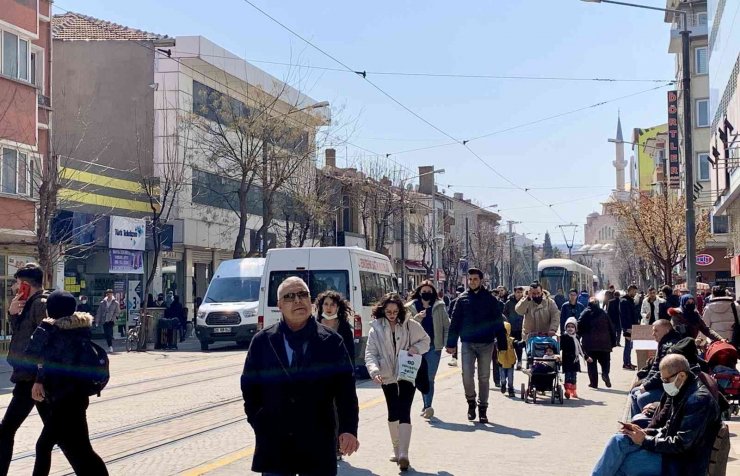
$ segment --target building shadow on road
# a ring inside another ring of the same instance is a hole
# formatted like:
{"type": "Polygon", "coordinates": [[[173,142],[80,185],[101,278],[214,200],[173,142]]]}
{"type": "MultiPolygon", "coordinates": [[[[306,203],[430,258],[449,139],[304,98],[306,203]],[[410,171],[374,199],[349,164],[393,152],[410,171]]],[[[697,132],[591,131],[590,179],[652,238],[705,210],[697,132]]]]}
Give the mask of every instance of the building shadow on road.
{"type": "Polygon", "coordinates": [[[437,419],[433,419],[429,422],[432,427],[444,430],[466,432],[485,431],[505,435],[509,435],[524,439],[531,439],[541,435],[539,432],[525,429],[508,427],[500,424],[494,423],[485,424],[475,423],[466,424],[447,422],[437,419]]]}
{"type": "Polygon", "coordinates": [[[599,389],[592,390],[597,393],[604,393],[627,396],[629,394],[629,390],[610,389],[608,388],[599,388],[599,389]]]}
{"type": "Polygon", "coordinates": [[[606,406],[606,403],[603,401],[597,401],[581,398],[576,399],[572,399],[566,400],[563,405],[557,404],[550,404],[551,406],[565,408],[576,408],[594,406],[606,406]]]}
{"type": "MultiPolygon", "coordinates": [[[[344,476],[344,475],[353,476],[381,476],[381,475],[364,468],[357,468],[345,461],[340,461],[338,464],[338,474],[344,476]]],[[[453,474],[446,471],[441,471],[432,473],[415,471],[412,464],[408,472],[399,472],[399,474],[404,474],[420,476],[454,476],[453,474]]]]}

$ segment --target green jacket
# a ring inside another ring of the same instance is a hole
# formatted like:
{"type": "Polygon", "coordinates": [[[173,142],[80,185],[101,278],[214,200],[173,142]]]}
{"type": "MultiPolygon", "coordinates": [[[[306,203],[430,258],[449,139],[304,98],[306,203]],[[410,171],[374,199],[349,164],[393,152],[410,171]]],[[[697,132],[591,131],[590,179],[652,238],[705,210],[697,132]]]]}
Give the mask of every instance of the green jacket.
{"type": "MultiPolygon", "coordinates": [[[[443,300],[438,299],[434,304],[432,308],[432,314],[434,330],[434,341],[429,349],[433,350],[441,350],[445,348],[448,336],[450,324],[450,320],[443,300]]],[[[422,323],[423,317],[417,319],[416,300],[411,300],[406,306],[408,316],[412,318],[420,324],[422,323]]]]}

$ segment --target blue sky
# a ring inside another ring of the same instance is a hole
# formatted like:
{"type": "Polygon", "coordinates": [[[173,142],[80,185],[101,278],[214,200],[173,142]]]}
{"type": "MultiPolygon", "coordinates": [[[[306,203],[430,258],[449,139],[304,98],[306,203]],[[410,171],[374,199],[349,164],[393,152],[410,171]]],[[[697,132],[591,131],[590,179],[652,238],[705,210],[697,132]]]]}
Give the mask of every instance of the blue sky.
{"type": "MultiPolygon", "coordinates": [[[[427,1],[421,2],[272,1],[253,0],[261,8],[355,70],[529,76],[643,79],[673,79],[675,57],[667,53],[669,28],[659,12],[572,0],[427,1]]],[[[606,141],[615,135],[617,113],[620,109],[626,141],[634,127],[646,127],[666,122],[666,92],[663,88],[468,143],[491,168],[459,145],[390,156],[408,170],[426,164],[447,170],[437,181],[448,193],[461,192],[485,205],[498,204],[502,217],[522,222],[516,231],[535,234],[550,230],[554,242],[563,242],[557,224],[573,222],[583,225],[587,214],[598,209],[614,185],[614,145],[606,141]],[[492,168],[519,186],[529,188],[536,199],[520,190],[495,188],[512,186],[494,172],[492,168]],[[554,190],[546,187],[582,187],[554,190]]],[[[645,82],[597,82],[446,78],[369,74],[369,78],[402,103],[453,137],[463,140],[654,88],[660,84],[645,82]]],[[[202,35],[247,59],[330,67],[339,66],[240,0],[199,1],[129,0],[122,2],[79,0],[57,0],[57,13],[68,10],[167,35],[202,35]]],[[[301,73],[307,94],[318,100],[327,100],[341,112],[338,120],[353,124],[352,143],[382,154],[446,143],[451,140],[402,109],[354,74],[312,69],[301,73]]],[[[364,152],[354,147],[338,147],[338,165],[355,162],[364,152]]],[[[286,76],[288,67],[257,62],[253,63],[281,79],[286,76]]],[[[643,0],[644,4],[665,7],[664,0],[643,0]]],[[[581,225],[576,241],[583,238],[581,225]]]]}

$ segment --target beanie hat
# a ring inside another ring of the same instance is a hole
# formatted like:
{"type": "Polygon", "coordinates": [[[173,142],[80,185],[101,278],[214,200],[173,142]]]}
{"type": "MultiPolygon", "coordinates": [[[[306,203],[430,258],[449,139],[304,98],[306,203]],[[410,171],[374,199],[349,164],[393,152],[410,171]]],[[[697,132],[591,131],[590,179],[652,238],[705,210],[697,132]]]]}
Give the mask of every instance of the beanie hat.
{"type": "Polygon", "coordinates": [[[56,319],[73,315],[76,310],[76,301],[73,295],[68,292],[60,290],[56,290],[47,296],[46,307],[47,313],[50,318],[56,319]]]}
{"type": "Polygon", "coordinates": [[[577,330],[578,326],[578,322],[576,318],[574,317],[569,317],[566,321],[564,327],[565,327],[570,324],[573,324],[576,328],[577,330]]]}

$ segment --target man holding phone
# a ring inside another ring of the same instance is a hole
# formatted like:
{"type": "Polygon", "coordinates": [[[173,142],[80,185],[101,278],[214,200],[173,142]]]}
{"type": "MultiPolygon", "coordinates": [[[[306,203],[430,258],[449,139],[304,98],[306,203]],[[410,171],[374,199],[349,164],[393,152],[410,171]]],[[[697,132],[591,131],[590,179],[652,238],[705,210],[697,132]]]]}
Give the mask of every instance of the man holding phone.
{"type": "Polygon", "coordinates": [[[46,299],[42,290],[43,272],[36,263],[28,263],[16,272],[15,276],[18,292],[12,300],[8,311],[12,334],[7,359],[13,369],[11,380],[15,385],[12,398],[0,425],[0,476],[7,475],[12,456],[15,434],[32,410],[35,403],[32,397],[32,389],[36,376],[36,364],[26,353],[30,338],[36,328],[46,316],[46,299]]]}

